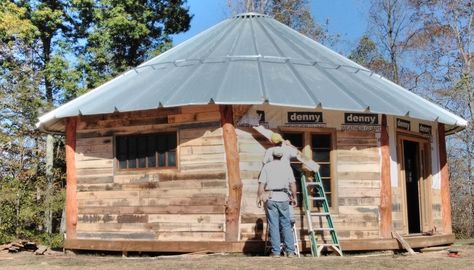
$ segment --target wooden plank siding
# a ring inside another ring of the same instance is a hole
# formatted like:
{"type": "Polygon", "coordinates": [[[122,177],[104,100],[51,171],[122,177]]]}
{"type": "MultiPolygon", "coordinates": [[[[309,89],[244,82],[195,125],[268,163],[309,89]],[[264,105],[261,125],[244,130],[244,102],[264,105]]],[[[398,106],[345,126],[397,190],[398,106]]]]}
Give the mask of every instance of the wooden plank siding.
{"type": "Polygon", "coordinates": [[[364,239],[379,238],[379,226],[380,182],[381,172],[380,157],[377,139],[374,132],[342,131],[337,131],[337,178],[338,200],[338,213],[334,216],[335,226],[341,239],[364,239]]]}
{"type": "MultiPolygon", "coordinates": [[[[371,239],[380,237],[379,226],[380,183],[381,172],[380,157],[377,138],[373,132],[337,131],[335,148],[336,156],[336,185],[338,197],[338,204],[337,209],[333,209],[334,224],[341,239],[371,239]]],[[[264,154],[266,149],[273,145],[251,128],[241,128],[237,129],[240,153],[240,163],[243,186],[243,192],[241,214],[241,241],[265,239],[266,219],[264,210],[256,207],[256,194],[258,183],[258,175],[261,168],[264,154]]],[[[301,208],[295,208],[296,226],[300,231],[301,240],[307,240],[307,227],[304,214],[301,208]]]]}
{"type": "Polygon", "coordinates": [[[77,239],[183,241],[223,241],[225,237],[225,205],[227,198],[226,167],[222,131],[219,122],[220,118],[218,106],[210,105],[125,113],[117,113],[109,115],[81,117],[78,125],[76,146],[75,163],[77,170],[77,200],[78,208],[77,239]],[[142,134],[177,131],[177,167],[162,169],[134,169],[130,170],[118,169],[114,154],[114,135],[142,134]]]}

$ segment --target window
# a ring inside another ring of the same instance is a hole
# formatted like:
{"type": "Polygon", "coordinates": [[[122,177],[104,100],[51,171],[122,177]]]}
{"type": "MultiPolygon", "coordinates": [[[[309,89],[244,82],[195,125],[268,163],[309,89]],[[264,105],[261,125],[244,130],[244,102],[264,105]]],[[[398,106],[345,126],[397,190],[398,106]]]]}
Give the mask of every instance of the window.
{"type": "Polygon", "coordinates": [[[116,154],[119,169],[155,168],[176,167],[176,159],[177,137],[176,132],[171,132],[165,133],[138,135],[116,136],[116,154]]]}
{"type": "MultiPolygon", "coordinates": [[[[331,173],[331,161],[332,139],[332,133],[321,133],[299,132],[286,131],[286,132],[282,134],[285,139],[289,141],[300,150],[306,145],[310,145],[313,153],[313,160],[317,162],[321,166],[319,171],[329,205],[330,207],[332,206],[333,184],[331,173]]],[[[302,202],[301,188],[300,186],[301,170],[302,164],[294,158],[291,163],[297,181],[298,197],[298,204],[302,202]]]]}
{"type": "Polygon", "coordinates": [[[311,134],[311,146],[313,154],[313,160],[317,162],[321,166],[319,171],[328,202],[329,206],[332,206],[332,200],[331,174],[331,165],[330,154],[332,147],[331,138],[331,134],[311,134]]]}

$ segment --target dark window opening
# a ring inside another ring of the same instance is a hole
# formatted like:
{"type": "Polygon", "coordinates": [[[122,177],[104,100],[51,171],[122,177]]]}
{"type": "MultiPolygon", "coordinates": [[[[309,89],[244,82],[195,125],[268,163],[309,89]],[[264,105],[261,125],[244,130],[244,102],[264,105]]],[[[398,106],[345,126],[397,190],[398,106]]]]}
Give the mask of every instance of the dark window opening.
{"type": "Polygon", "coordinates": [[[118,167],[121,169],[160,168],[167,167],[176,167],[176,159],[177,137],[175,132],[171,132],[165,133],[138,135],[116,136],[116,155],[118,162],[118,167]]]}
{"type": "Polygon", "coordinates": [[[332,193],[331,180],[331,166],[330,153],[332,149],[331,134],[311,134],[311,145],[313,156],[313,160],[317,162],[321,166],[319,171],[328,203],[329,206],[332,206],[332,202],[331,198],[332,193]]]}

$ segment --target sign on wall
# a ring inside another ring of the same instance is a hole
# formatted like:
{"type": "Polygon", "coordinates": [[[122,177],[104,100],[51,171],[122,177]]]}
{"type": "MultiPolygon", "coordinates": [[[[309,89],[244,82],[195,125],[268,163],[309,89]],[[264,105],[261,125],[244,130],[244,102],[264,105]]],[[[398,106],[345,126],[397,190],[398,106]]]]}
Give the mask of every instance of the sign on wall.
{"type": "Polygon", "coordinates": [[[379,124],[378,118],[377,114],[357,113],[344,113],[344,124],[366,125],[375,125],[379,124]]]}
{"type": "Polygon", "coordinates": [[[419,125],[419,133],[426,135],[430,135],[431,137],[432,133],[432,127],[428,125],[420,124],[419,125]]]}
{"type": "Polygon", "coordinates": [[[323,123],[323,116],[322,112],[288,112],[288,116],[287,121],[289,123],[308,124],[323,123]]]}
{"type": "Polygon", "coordinates": [[[397,118],[396,120],[397,128],[400,129],[406,130],[409,131],[411,130],[411,126],[410,121],[405,120],[397,118]]]}
{"type": "Polygon", "coordinates": [[[365,131],[373,131],[378,132],[380,131],[379,118],[378,114],[364,113],[344,113],[344,122],[340,129],[344,130],[365,131]]]}

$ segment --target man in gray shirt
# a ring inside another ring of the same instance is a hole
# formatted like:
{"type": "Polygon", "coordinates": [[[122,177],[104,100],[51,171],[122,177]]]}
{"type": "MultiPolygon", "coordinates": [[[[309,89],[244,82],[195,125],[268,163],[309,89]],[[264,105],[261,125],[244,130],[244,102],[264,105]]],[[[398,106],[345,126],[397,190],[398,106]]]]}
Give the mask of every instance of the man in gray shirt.
{"type": "Polygon", "coordinates": [[[258,204],[261,205],[264,192],[270,192],[268,200],[265,204],[269,229],[270,239],[272,246],[272,256],[279,257],[281,253],[280,246],[280,230],[282,233],[284,242],[287,248],[286,252],[289,257],[294,256],[294,241],[291,229],[290,216],[290,207],[296,205],[296,186],[294,176],[288,161],[281,160],[285,150],[280,147],[273,148],[273,160],[264,165],[260,174],[257,194],[258,198],[258,204]],[[288,195],[291,190],[291,196],[288,195]]]}

